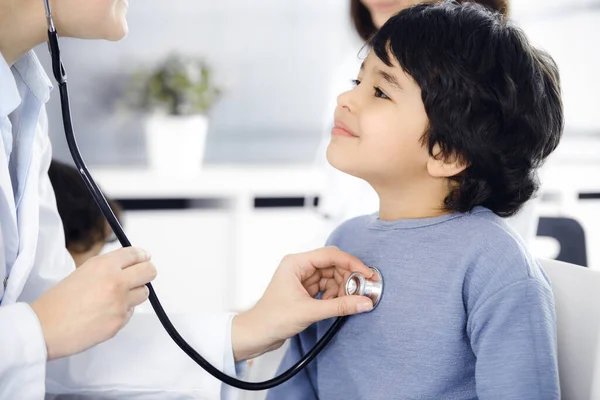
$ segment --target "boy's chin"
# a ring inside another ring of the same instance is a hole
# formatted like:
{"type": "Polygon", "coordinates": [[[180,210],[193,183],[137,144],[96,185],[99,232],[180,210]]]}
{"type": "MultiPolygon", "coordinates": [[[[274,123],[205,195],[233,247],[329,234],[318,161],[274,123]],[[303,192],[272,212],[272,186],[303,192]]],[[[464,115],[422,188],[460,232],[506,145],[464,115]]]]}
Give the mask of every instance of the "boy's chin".
{"type": "Polygon", "coordinates": [[[128,34],[128,23],[124,20],[120,21],[107,29],[104,39],[110,41],[119,41],[125,38],[128,34]]]}
{"type": "Polygon", "coordinates": [[[356,164],[349,160],[343,160],[331,155],[329,151],[327,153],[327,161],[331,166],[339,171],[358,178],[363,179],[365,178],[362,175],[360,170],[356,168],[356,164]]]}

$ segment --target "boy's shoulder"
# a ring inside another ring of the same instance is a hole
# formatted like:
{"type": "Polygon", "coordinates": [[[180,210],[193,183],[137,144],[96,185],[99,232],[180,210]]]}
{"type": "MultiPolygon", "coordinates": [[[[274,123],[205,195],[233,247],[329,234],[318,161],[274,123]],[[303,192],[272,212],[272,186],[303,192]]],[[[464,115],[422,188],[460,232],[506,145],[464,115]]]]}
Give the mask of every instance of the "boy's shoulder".
{"type": "Polygon", "coordinates": [[[488,209],[483,207],[477,207],[470,212],[465,214],[463,218],[459,218],[454,221],[456,225],[455,229],[460,235],[459,239],[467,244],[475,245],[479,248],[490,251],[497,248],[503,248],[507,250],[512,250],[513,253],[523,256],[527,253],[526,246],[522,238],[509,224],[506,219],[499,216],[488,209]]]}
{"type": "Polygon", "coordinates": [[[504,255],[527,260],[530,256],[523,238],[510,225],[505,218],[500,217],[487,209],[482,207],[478,207],[459,222],[462,224],[460,229],[462,240],[467,241],[470,246],[476,246],[481,252],[493,254],[502,252],[507,253],[504,255]]]}
{"type": "Polygon", "coordinates": [[[456,228],[456,236],[459,241],[459,246],[469,251],[472,256],[472,261],[489,265],[493,265],[495,269],[513,266],[522,266],[522,274],[530,275],[534,272],[531,268],[536,262],[522,238],[509,224],[505,219],[482,207],[478,207],[457,222],[461,226],[456,228]]]}
{"type": "Polygon", "coordinates": [[[550,290],[550,282],[535,257],[530,253],[520,235],[513,230],[504,218],[498,217],[493,212],[472,212],[463,222],[465,229],[462,230],[463,242],[466,258],[464,285],[466,298],[470,295],[488,297],[509,286],[527,281],[535,281],[546,290],[550,290]]]}

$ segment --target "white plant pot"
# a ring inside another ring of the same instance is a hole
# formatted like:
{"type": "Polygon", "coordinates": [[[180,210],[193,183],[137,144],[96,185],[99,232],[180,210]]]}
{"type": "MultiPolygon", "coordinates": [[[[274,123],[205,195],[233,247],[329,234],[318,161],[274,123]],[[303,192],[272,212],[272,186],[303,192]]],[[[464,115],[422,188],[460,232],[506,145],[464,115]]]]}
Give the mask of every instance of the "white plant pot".
{"type": "Polygon", "coordinates": [[[150,168],[162,172],[172,172],[183,173],[200,170],[203,161],[208,125],[208,119],[202,115],[181,116],[161,115],[153,115],[147,119],[145,128],[148,160],[150,168]]]}

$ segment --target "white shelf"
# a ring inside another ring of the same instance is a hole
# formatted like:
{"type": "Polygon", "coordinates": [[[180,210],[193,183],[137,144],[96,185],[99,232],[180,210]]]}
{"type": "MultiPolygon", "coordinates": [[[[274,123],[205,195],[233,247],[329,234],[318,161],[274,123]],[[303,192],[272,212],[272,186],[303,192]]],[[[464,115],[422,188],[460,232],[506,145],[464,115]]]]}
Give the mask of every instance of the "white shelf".
{"type": "MultiPolygon", "coordinates": [[[[309,167],[256,166],[221,166],[208,167],[196,172],[179,174],[158,172],[147,169],[135,168],[98,168],[91,170],[92,176],[109,197],[121,199],[138,199],[151,198],[155,199],[172,198],[235,198],[241,196],[274,197],[293,197],[320,194],[326,186],[326,178],[323,172],[309,167]]],[[[600,155],[595,160],[590,157],[570,158],[563,157],[551,159],[542,171],[542,188],[544,192],[560,193],[589,192],[600,193],[600,155]]]]}
{"type": "Polygon", "coordinates": [[[323,189],[325,183],[323,173],[307,167],[263,166],[210,166],[194,172],[184,171],[180,174],[171,172],[160,172],[147,169],[135,168],[96,168],[91,170],[92,176],[108,196],[121,199],[134,198],[183,198],[232,197],[243,195],[266,196],[295,196],[318,193],[323,189]]]}

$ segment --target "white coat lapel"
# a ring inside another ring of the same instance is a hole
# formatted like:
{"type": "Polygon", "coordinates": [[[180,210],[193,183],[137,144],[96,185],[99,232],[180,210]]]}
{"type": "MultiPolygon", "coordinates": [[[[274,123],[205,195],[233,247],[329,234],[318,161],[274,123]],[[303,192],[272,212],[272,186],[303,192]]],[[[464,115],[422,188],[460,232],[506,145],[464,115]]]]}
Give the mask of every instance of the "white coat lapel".
{"type": "Polygon", "coordinates": [[[37,249],[38,236],[39,230],[39,184],[40,162],[42,161],[43,145],[43,133],[38,125],[35,133],[35,137],[26,177],[19,208],[17,222],[19,242],[19,247],[18,254],[11,271],[3,302],[12,302],[16,301],[21,293],[30,273],[34,263],[37,249]]]}
{"type": "Polygon", "coordinates": [[[9,176],[8,162],[3,141],[0,139],[0,228],[2,231],[3,241],[3,245],[0,251],[3,257],[3,262],[0,266],[0,279],[3,280],[8,266],[13,264],[17,256],[19,243],[14,197],[10,175],[9,176]]]}

